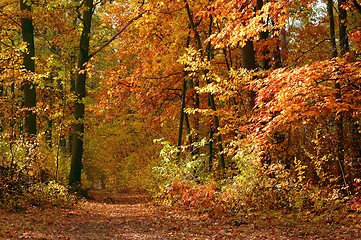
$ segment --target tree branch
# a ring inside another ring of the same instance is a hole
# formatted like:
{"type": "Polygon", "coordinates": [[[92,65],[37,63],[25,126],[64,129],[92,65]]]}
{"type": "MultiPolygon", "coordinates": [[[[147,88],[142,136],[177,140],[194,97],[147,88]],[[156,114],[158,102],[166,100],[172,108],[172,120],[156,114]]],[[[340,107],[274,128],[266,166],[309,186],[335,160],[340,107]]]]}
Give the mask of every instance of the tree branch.
{"type": "Polygon", "coordinates": [[[357,0],[353,0],[353,3],[360,14],[361,14],[361,6],[358,2],[357,0]]]}
{"type": "Polygon", "coordinates": [[[312,51],[318,47],[320,45],[326,41],[328,41],[331,39],[327,38],[325,39],[324,39],[318,42],[312,47],[311,48],[304,51],[301,51],[301,55],[300,55],[293,61],[294,63],[295,66],[300,58],[301,59],[305,54],[306,54],[312,51]]]}
{"type": "Polygon", "coordinates": [[[96,50],[92,53],[89,55],[89,59],[93,58],[93,57],[109,45],[121,34],[134,22],[142,17],[147,11],[143,11],[138,15],[127,22],[118,32],[103,45],[96,50]]]}

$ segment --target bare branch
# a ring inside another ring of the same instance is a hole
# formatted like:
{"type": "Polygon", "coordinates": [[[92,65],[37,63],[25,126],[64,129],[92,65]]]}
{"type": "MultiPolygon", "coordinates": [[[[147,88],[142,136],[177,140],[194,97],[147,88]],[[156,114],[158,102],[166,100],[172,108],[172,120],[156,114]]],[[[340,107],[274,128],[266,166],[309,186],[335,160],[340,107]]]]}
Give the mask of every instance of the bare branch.
{"type": "Polygon", "coordinates": [[[4,16],[10,20],[16,25],[20,27],[21,27],[21,24],[19,23],[11,17],[6,14],[1,11],[3,10],[0,10],[0,14],[4,16]]]}
{"type": "Polygon", "coordinates": [[[116,34],[103,45],[94,52],[89,55],[89,59],[93,58],[93,57],[109,45],[121,34],[134,22],[142,17],[147,11],[143,11],[135,17],[128,21],[116,34]]]}
{"type": "Polygon", "coordinates": [[[361,7],[360,2],[359,4],[357,0],[353,0],[353,3],[360,14],[361,14],[361,7]]]}

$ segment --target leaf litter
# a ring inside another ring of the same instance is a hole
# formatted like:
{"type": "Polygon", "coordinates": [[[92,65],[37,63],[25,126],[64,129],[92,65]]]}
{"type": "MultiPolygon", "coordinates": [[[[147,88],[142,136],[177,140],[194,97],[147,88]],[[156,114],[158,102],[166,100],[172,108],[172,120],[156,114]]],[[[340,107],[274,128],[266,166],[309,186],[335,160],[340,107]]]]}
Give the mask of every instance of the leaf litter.
{"type": "Polygon", "coordinates": [[[71,209],[33,207],[24,212],[8,212],[1,210],[0,215],[0,239],[354,239],[361,239],[361,214],[356,212],[349,213],[348,216],[341,216],[337,219],[322,219],[314,220],[315,216],[306,214],[300,218],[296,213],[281,212],[247,213],[230,215],[224,214],[215,215],[205,212],[201,213],[192,209],[181,207],[156,205],[150,201],[149,195],[142,193],[111,193],[99,190],[91,193],[93,200],[87,201],[81,201],[71,209]]]}

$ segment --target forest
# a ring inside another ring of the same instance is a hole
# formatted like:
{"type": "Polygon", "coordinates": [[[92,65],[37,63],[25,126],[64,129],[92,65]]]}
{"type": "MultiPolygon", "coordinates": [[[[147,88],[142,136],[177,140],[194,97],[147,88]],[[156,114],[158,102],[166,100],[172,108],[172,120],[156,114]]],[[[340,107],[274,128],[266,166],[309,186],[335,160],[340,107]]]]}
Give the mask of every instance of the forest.
{"type": "MultiPolygon", "coordinates": [[[[136,0],[0,0],[0,206],[1,212],[25,212],[34,207],[74,209],[82,197],[97,199],[103,194],[102,200],[109,203],[122,202],[114,193],[145,192],[156,204],[173,209],[183,208],[217,218],[224,216],[254,216],[263,211],[301,215],[323,220],[332,225],[342,216],[351,221],[353,230],[348,237],[361,237],[361,196],[361,2],[357,0],[176,0],[169,1],[136,0]]],[[[181,237],[201,239],[206,238],[186,232],[181,237]]],[[[233,226],[247,225],[249,221],[233,220],[233,226]]],[[[214,239],[221,239],[234,236],[225,234],[214,239]]],[[[1,237],[10,237],[9,231],[1,237]]]]}

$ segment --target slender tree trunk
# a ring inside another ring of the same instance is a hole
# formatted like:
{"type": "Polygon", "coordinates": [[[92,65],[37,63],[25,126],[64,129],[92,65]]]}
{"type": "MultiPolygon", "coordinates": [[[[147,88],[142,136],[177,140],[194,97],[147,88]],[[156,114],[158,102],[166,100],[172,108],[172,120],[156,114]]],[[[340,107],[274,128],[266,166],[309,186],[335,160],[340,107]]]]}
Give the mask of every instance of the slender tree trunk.
{"type": "MultiPolygon", "coordinates": [[[[185,5],[191,28],[194,32],[194,35],[196,42],[198,50],[202,53],[202,56],[204,56],[203,48],[201,38],[196,28],[190,8],[188,2],[185,0],[185,5]]],[[[225,170],[225,159],[223,151],[222,139],[222,135],[221,134],[217,134],[217,140],[218,148],[220,156],[219,163],[221,170],[225,170]]],[[[209,94],[209,102],[210,106],[213,111],[216,111],[216,107],[213,94],[209,94]]],[[[214,126],[215,130],[213,131],[218,131],[219,127],[220,127],[219,120],[218,116],[214,115],[214,126]]],[[[208,55],[208,60],[210,60],[211,55],[210,42],[207,47],[206,51],[208,55]]],[[[211,14],[210,16],[210,27],[209,34],[211,33],[212,23],[213,23],[212,16],[211,14]]],[[[204,71],[204,75],[207,75],[207,71],[204,71]]],[[[207,79],[207,84],[209,84],[209,82],[207,79]]]]}
{"type": "MultiPolygon", "coordinates": [[[[75,71],[71,71],[70,80],[70,89],[69,89],[72,94],[75,94],[75,85],[77,74],[76,76],[75,71]]],[[[70,131],[67,136],[68,144],[67,151],[70,156],[71,156],[72,152],[73,140],[73,131],[70,131]]],[[[74,106],[71,106],[70,109],[70,115],[74,115],[74,106]]]]}
{"type": "MultiPolygon", "coordinates": [[[[210,132],[210,140],[209,144],[212,145],[213,143],[213,136],[215,132],[216,134],[217,143],[219,154],[219,165],[221,170],[223,171],[226,167],[225,158],[224,153],[222,136],[218,131],[220,127],[219,119],[217,115],[213,115],[214,129],[211,125],[210,132]]],[[[216,111],[216,106],[213,94],[209,93],[208,95],[209,101],[209,105],[213,111],[216,111]]],[[[211,52],[212,54],[211,44],[209,40],[206,53],[207,51],[207,58],[209,62],[211,59],[211,52]]],[[[209,28],[208,36],[211,36],[212,32],[213,22],[213,17],[214,16],[210,15],[209,28]]],[[[210,158],[214,157],[213,156],[213,146],[210,146],[209,151],[210,149],[210,158]]],[[[210,168],[213,164],[212,158],[209,161],[210,168]]],[[[211,84],[210,83],[207,77],[207,84],[211,84]]],[[[205,72],[204,74],[206,75],[209,73],[205,72]]]]}
{"type": "Polygon", "coordinates": [[[185,110],[186,89],[187,84],[186,77],[187,76],[184,76],[182,90],[181,103],[180,118],[179,125],[178,138],[178,142],[177,146],[179,151],[178,154],[180,157],[180,152],[182,143],[183,129],[185,114],[184,110],[185,110]]]}
{"type": "Polygon", "coordinates": [[[339,19],[339,36],[341,52],[341,56],[342,56],[347,52],[349,52],[349,44],[347,30],[347,12],[344,8],[343,6],[346,4],[346,0],[338,0],[339,19]]]}
{"type": "MultiPolygon", "coordinates": [[[[339,179],[340,177],[339,183],[340,185],[344,185],[345,189],[344,188],[346,195],[350,195],[346,178],[345,171],[344,163],[345,159],[344,135],[344,114],[341,112],[337,114],[336,124],[337,128],[336,132],[337,136],[337,159],[338,163],[336,165],[337,171],[338,169],[339,179]]],[[[342,95],[340,82],[335,83],[335,87],[337,90],[336,99],[340,99],[342,95]]]]}
{"type": "Polygon", "coordinates": [[[187,129],[188,138],[187,139],[188,144],[191,146],[191,154],[195,153],[194,152],[193,139],[191,133],[191,128],[189,120],[188,114],[185,113],[184,115],[186,127],[187,129]]]}
{"type": "MultiPolygon", "coordinates": [[[[198,31],[196,31],[196,28],[190,8],[188,3],[187,0],[184,0],[189,22],[190,27],[194,32],[196,42],[197,50],[203,54],[203,50],[200,36],[199,35],[198,31]]],[[[194,142],[199,142],[199,138],[200,122],[199,113],[195,113],[194,124],[195,133],[194,142]]],[[[194,99],[194,103],[193,107],[198,110],[200,106],[200,99],[199,92],[195,91],[193,99],[194,99]]],[[[199,88],[199,79],[195,79],[190,81],[191,89],[195,89],[199,88]]],[[[197,146],[194,150],[194,154],[197,155],[199,154],[199,149],[197,146]]]]}
{"type": "MultiPolygon", "coordinates": [[[[346,192],[349,196],[345,174],[344,165],[345,156],[344,149],[345,151],[344,142],[344,114],[341,112],[337,114],[336,124],[337,128],[337,136],[338,140],[337,145],[337,158],[338,162],[337,167],[339,174],[340,180],[340,184],[343,184],[346,190],[346,192]]],[[[341,52],[340,50],[341,56],[349,52],[349,44],[347,32],[347,11],[342,7],[346,4],[346,0],[338,0],[339,20],[339,37],[341,52]]],[[[342,90],[340,81],[336,81],[335,87],[337,90],[336,98],[339,99],[342,97],[342,90]]]]}
{"type": "MultiPolygon", "coordinates": [[[[270,67],[270,60],[268,59],[264,59],[262,62],[262,68],[268,70],[270,67]]],[[[266,40],[268,38],[269,34],[269,32],[267,31],[263,31],[259,34],[260,36],[260,40],[266,40]]],[[[256,6],[256,10],[261,10],[264,4],[263,0],[257,0],[256,6]]],[[[266,50],[262,53],[265,57],[269,52],[269,50],[266,50]]],[[[268,19],[267,21],[263,24],[267,24],[268,19]]]]}
{"type": "MultiPolygon", "coordinates": [[[[34,30],[32,18],[28,15],[31,13],[31,6],[29,1],[24,0],[20,0],[20,9],[22,13],[26,15],[21,18],[21,23],[22,37],[23,41],[27,46],[27,51],[23,53],[24,62],[23,60],[24,68],[30,73],[35,73],[35,61],[34,59],[35,55],[34,34],[34,30]]],[[[35,110],[36,104],[36,90],[35,85],[31,78],[30,80],[26,80],[23,87],[24,91],[25,118],[25,133],[30,136],[34,137],[37,131],[36,126],[36,114],[35,110]]]]}
{"type": "Polygon", "coordinates": [[[85,9],[84,9],[82,21],[83,21],[83,28],[80,40],[78,64],[77,69],[75,88],[76,100],[74,108],[74,114],[75,122],[73,126],[72,152],[71,161],[71,166],[69,180],[69,185],[76,188],[80,187],[83,151],[84,119],[85,107],[83,101],[86,95],[85,83],[86,83],[86,65],[89,60],[89,46],[91,27],[92,18],[93,10],[93,0],[85,0],[84,5],[85,9]]]}
{"type": "Polygon", "coordinates": [[[337,57],[338,53],[337,52],[336,38],[335,29],[335,25],[333,7],[333,0],[328,0],[327,3],[327,7],[329,18],[330,40],[331,38],[331,57],[337,57]]]}
{"type": "MultiPolygon", "coordinates": [[[[185,111],[186,98],[187,82],[186,78],[187,76],[187,72],[184,72],[183,82],[181,100],[181,107],[180,116],[179,127],[178,138],[178,142],[177,146],[179,151],[178,154],[179,157],[182,143],[183,129],[185,114],[184,109],[185,111]]],[[[190,37],[188,37],[186,43],[186,48],[188,48],[190,43],[190,37]]]]}

